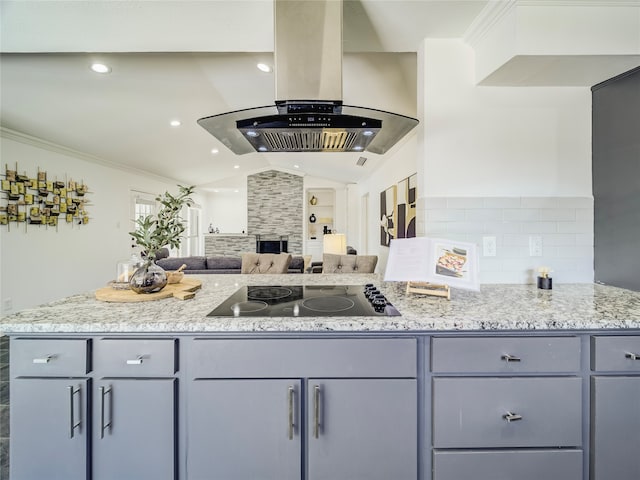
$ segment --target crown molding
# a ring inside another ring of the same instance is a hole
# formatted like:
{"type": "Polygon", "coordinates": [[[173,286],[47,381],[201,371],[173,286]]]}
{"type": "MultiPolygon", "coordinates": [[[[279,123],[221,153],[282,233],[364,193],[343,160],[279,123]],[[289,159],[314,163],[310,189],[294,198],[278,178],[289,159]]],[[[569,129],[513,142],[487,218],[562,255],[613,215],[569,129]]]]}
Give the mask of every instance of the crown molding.
{"type": "Polygon", "coordinates": [[[490,0],[487,4],[466,30],[463,36],[463,41],[474,48],[478,42],[482,40],[485,36],[497,23],[514,9],[519,4],[518,0],[490,0]]]}
{"type": "Polygon", "coordinates": [[[515,8],[520,6],[531,7],[636,7],[640,8],[640,0],[490,0],[485,7],[469,26],[463,36],[463,41],[474,48],[484,37],[501,19],[515,8]]]}
{"type": "Polygon", "coordinates": [[[110,161],[42,139],[28,134],[0,126],[0,137],[4,138],[52,152],[72,157],[80,160],[129,173],[143,176],[148,178],[152,178],[159,181],[172,183],[181,182],[180,180],[163,176],[140,169],[110,161]]]}

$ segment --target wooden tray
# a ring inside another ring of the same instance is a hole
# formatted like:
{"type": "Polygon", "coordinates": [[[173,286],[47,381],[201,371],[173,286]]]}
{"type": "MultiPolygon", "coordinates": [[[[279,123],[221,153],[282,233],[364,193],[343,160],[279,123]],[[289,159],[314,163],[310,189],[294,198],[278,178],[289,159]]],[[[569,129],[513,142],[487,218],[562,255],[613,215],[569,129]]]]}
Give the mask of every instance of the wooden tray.
{"type": "Polygon", "coordinates": [[[173,297],[184,300],[194,297],[197,290],[201,288],[202,284],[201,280],[185,278],[180,282],[173,284],[167,284],[163,289],[158,292],[147,294],[138,294],[131,290],[121,290],[110,287],[105,287],[97,290],[95,294],[96,299],[107,302],[123,303],[132,302],[141,302],[150,301],[173,297]]]}

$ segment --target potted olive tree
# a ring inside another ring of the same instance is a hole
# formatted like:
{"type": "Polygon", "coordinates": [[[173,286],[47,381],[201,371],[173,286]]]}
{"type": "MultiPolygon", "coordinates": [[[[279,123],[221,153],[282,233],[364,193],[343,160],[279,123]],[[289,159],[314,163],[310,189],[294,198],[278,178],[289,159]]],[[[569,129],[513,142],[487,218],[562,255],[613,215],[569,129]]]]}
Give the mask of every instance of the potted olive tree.
{"type": "Polygon", "coordinates": [[[130,288],[138,293],[153,293],[159,291],[167,285],[167,277],[165,271],[159,266],[154,263],[159,250],[164,247],[179,248],[185,228],[180,214],[184,206],[191,206],[193,202],[191,196],[195,187],[193,186],[186,187],[179,185],[179,193],[174,196],[167,192],[156,198],[161,206],[157,213],[136,219],[136,230],[128,233],[135,239],[137,245],[141,247],[145,262],[135,271],[130,280],[130,288]]]}

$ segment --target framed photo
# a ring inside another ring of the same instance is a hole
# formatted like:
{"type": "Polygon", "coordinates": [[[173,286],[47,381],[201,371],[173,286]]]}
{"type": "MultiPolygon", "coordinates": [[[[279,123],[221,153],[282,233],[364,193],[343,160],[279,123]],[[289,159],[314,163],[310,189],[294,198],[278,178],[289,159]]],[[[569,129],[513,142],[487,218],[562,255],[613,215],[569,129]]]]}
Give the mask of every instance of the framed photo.
{"type": "Polygon", "coordinates": [[[46,172],[44,171],[38,171],[37,178],[39,182],[46,182],[46,172]]]}

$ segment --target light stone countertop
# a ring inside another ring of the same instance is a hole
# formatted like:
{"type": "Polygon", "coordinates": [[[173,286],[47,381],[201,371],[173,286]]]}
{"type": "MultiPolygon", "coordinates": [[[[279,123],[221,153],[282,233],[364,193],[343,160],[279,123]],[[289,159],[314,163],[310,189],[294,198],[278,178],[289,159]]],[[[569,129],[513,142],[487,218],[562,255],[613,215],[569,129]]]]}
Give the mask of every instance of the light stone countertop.
{"type": "Polygon", "coordinates": [[[184,301],[172,298],[156,301],[132,303],[107,303],[96,300],[93,291],[77,295],[0,318],[0,330],[7,334],[34,333],[113,333],[278,332],[405,332],[432,331],[636,329],[640,328],[640,292],[592,284],[558,284],[551,291],[539,290],[533,285],[482,285],[480,293],[453,289],[450,302],[442,298],[415,294],[405,295],[405,283],[382,282],[376,274],[329,275],[323,274],[254,275],[193,275],[204,283],[194,299],[184,301]],[[243,285],[321,285],[344,284],[361,285],[374,282],[401,313],[401,317],[239,317],[206,317],[208,313],[243,285]]]}

